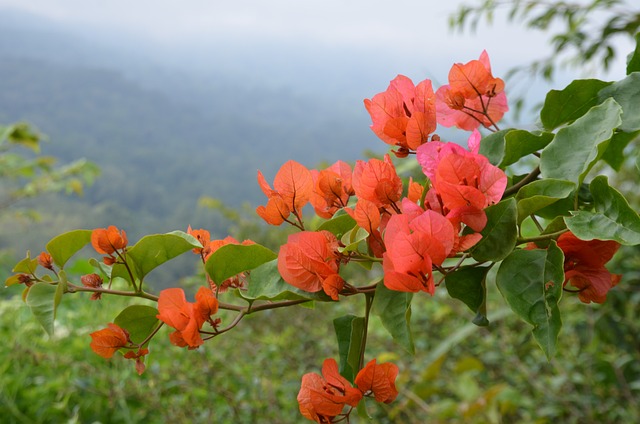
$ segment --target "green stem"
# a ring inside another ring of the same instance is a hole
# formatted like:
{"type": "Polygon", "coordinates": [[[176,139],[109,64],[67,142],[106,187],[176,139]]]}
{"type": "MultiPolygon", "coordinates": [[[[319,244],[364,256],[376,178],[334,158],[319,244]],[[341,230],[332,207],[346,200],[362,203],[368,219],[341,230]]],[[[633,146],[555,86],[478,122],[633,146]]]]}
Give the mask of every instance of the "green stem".
{"type": "Polygon", "coordinates": [[[517,243],[518,244],[523,244],[527,243],[532,242],[542,241],[555,239],[562,234],[570,230],[564,229],[559,231],[534,237],[524,238],[518,238],[517,243]]]}
{"type": "Polygon", "coordinates": [[[502,199],[517,193],[520,188],[533,181],[537,178],[540,173],[540,169],[538,165],[530,174],[529,174],[516,184],[506,189],[503,194],[502,199]]]}
{"type": "Polygon", "coordinates": [[[371,309],[373,303],[375,292],[365,292],[365,307],[364,328],[361,347],[361,352],[359,364],[359,371],[364,367],[364,359],[366,347],[367,338],[368,330],[368,326],[371,309]]]}

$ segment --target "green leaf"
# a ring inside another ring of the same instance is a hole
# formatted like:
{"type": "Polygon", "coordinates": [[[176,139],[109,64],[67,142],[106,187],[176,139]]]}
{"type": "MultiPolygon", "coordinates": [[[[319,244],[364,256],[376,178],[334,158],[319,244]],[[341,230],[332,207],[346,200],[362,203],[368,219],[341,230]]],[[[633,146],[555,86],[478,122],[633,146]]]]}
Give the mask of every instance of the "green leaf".
{"type": "Polygon", "coordinates": [[[575,80],[562,90],[551,90],[547,95],[540,116],[544,128],[550,131],[564,125],[572,122],[584,115],[587,111],[601,102],[598,93],[605,87],[612,83],[593,79],[587,80],[575,80]]]}
{"type": "Polygon", "coordinates": [[[17,263],[11,271],[15,273],[34,274],[38,265],[37,259],[31,259],[30,255],[30,251],[27,251],[26,257],[17,263]]]}
{"type": "Polygon", "coordinates": [[[62,299],[62,297],[67,291],[68,282],[65,270],[60,270],[58,273],[59,280],[57,285],[55,294],[54,299],[54,309],[58,307],[62,299]]]}
{"type": "Polygon", "coordinates": [[[509,254],[515,246],[518,234],[516,219],[517,219],[516,199],[510,198],[502,201],[485,209],[487,217],[487,224],[481,233],[483,237],[471,250],[472,255],[478,262],[491,261],[497,261],[501,260],[509,254]]]}
{"type": "Polygon", "coordinates": [[[635,35],[636,46],[633,53],[629,55],[627,63],[626,74],[628,75],[634,72],[640,72],[640,32],[635,35]]]}
{"type": "Polygon", "coordinates": [[[277,266],[277,258],[256,268],[251,271],[250,280],[247,291],[240,293],[242,297],[248,300],[254,300],[258,299],[267,300],[294,300],[305,299],[323,301],[331,301],[332,299],[321,290],[314,293],[301,290],[285,282],[279,274],[277,266]]]}
{"type": "Polygon", "coordinates": [[[379,317],[383,325],[391,335],[394,340],[410,354],[415,354],[415,348],[411,331],[410,326],[412,293],[393,291],[385,287],[384,284],[378,284],[376,290],[371,312],[379,317]]]}
{"type": "Polygon", "coordinates": [[[564,256],[562,250],[556,246],[556,242],[551,242],[548,249],[526,250],[516,250],[503,261],[497,273],[496,282],[501,293],[513,311],[525,321],[533,326],[533,335],[549,360],[555,355],[558,337],[562,324],[558,303],[561,297],[564,278],[564,256]]]}
{"type": "Polygon", "coordinates": [[[90,243],[92,231],[90,230],[74,230],[59,235],[50,240],[47,244],[46,247],[47,252],[51,255],[56,265],[63,268],[69,259],[76,253],[90,243]]]}
{"type": "Polygon", "coordinates": [[[512,130],[507,133],[505,137],[505,151],[504,156],[498,166],[503,169],[524,157],[546,147],[554,138],[554,133],[542,132],[533,133],[523,130],[512,130]]]}
{"type": "Polygon", "coordinates": [[[619,132],[615,132],[607,148],[602,157],[614,170],[619,172],[626,158],[624,150],[630,142],[634,141],[640,137],[640,131],[637,131],[629,133],[617,131],[619,132]]]}
{"type": "Polygon", "coordinates": [[[339,250],[341,252],[348,252],[357,251],[360,243],[367,239],[369,233],[364,229],[360,227],[356,226],[349,231],[344,234],[340,240],[345,247],[340,247],[339,250]]]}
{"type": "Polygon", "coordinates": [[[261,265],[277,258],[277,254],[265,247],[258,244],[246,245],[242,245],[228,244],[217,249],[207,260],[205,264],[205,269],[208,274],[216,284],[220,284],[227,279],[245,271],[251,270],[261,265]]]}
{"type": "Polygon", "coordinates": [[[329,220],[324,222],[318,227],[317,231],[325,230],[330,232],[336,236],[339,240],[343,235],[354,228],[356,224],[355,220],[349,215],[345,213],[344,215],[336,216],[329,220]]]}
{"type": "MultiPolygon", "coordinates": [[[[170,260],[194,248],[202,247],[195,237],[181,231],[175,231],[165,234],[149,235],[142,238],[132,247],[127,252],[127,260],[132,259],[136,270],[137,277],[142,281],[147,274],[157,267],[170,260]]],[[[125,279],[129,280],[128,275],[125,279]]]]}
{"type": "Polygon", "coordinates": [[[118,315],[115,319],[114,323],[128,332],[133,343],[139,344],[145,340],[156,328],[159,322],[156,316],[158,315],[158,310],[154,307],[143,305],[132,305],[127,307],[122,311],[118,315]]]}
{"type": "Polygon", "coordinates": [[[497,166],[502,162],[505,155],[505,136],[513,129],[505,129],[488,135],[482,138],[479,149],[479,153],[487,157],[490,163],[497,166]]]}
{"type": "Polygon", "coordinates": [[[613,130],[620,125],[622,109],[613,99],[608,99],[601,104],[594,107],[570,125],[558,131],[553,141],[541,152],[540,167],[543,178],[550,178],[570,181],[581,184],[585,176],[598,159],[602,156],[613,134],[613,130]]]}
{"type": "Polygon", "coordinates": [[[553,179],[545,179],[532,182],[526,185],[519,190],[516,196],[518,213],[518,223],[520,223],[530,215],[541,209],[569,196],[576,188],[576,184],[569,181],[553,179]]]}
{"type": "Polygon", "coordinates": [[[445,280],[446,284],[446,288],[450,296],[461,301],[467,305],[472,312],[477,313],[473,321],[476,325],[483,326],[487,326],[489,322],[486,315],[486,275],[491,267],[468,267],[459,269],[454,272],[447,274],[445,280]]]}
{"type": "Polygon", "coordinates": [[[640,130],[640,72],[634,72],[629,75],[623,80],[616,82],[600,91],[600,101],[612,97],[621,107],[624,112],[622,115],[622,122],[618,129],[625,132],[632,132],[640,130]]]}
{"type": "Polygon", "coordinates": [[[336,334],[338,343],[340,359],[340,374],[348,380],[353,383],[356,375],[359,370],[362,347],[363,336],[365,330],[364,326],[365,320],[363,317],[357,317],[353,315],[346,315],[333,320],[334,327],[336,334]]]}
{"type": "Polygon", "coordinates": [[[593,197],[595,212],[587,211],[573,212],[573,216],[564,218],[567,226],[578,238],[585,240],[597,239],[602,240],[614,240],[625,245],[640,245],[640,216],[629,204],[622,194],[608,185],[607,176],[598,176],[591,183],[589,187],[593,197]]]}
{"type": "Polygon", "coordinates": [[[26,302],[34,316],[50,337],[54,332],[54,323],[57,305],[55,301],[56,299],[57,287],[54,285],[46,283],[36,283],[30,288],[26,297],[26,302]]]}

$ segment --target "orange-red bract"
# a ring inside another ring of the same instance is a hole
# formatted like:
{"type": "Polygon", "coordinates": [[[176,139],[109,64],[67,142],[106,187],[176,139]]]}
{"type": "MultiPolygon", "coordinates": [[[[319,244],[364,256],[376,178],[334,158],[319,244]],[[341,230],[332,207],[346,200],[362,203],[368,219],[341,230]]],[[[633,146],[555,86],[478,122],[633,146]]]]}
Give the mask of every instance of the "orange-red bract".
{"type": "Polygon", "coordinates": [[[109,322],[107,328],[91,333],[92,342],[89,344],[92,350],[99,355],[105,358],[111,358],[116,351],[130,344],[130,341],[128,332],[117,325],[109,322]]]}
{"type": "Polygon", "coordinates": [[[396,202],[401,198],[403,188],[401,179],[397,174],[394,166],[388,154],[386,154],[383,161],[373,158],[366,162],[362,161],[357,161],[354,169],[352,180],[353,188],[359,199],[364,199],[374,203],[378,207],[382,207],[390,205],[396,202]]]}
{"type": "Polygon", "coordinates": [[[199,331],[204,323],[213,314],[218,310],[218,302],[211,292],[210,288],[200,287],[196,296],[196,302],[192,303],[187,301],[183,290],[179,288],[170,288],[161,291],[158,300],[158,318],[168,325],[176,329],[176,331],[170,335],[170,339],[173,344],[183,347],[196,348],[202,345],[203,341],[200,335],[199,331]]]}
{"type": "Polygon", "coordinates": [[[360,390],[352,387],[350,383],[339,374],[338,369],[338,365],[334,359],[326,359],[323,364],[322,372],[322,376],[316,373],[308,373],[303,376],[300,390],[297,397],[301,414],[308,419],[321,423],[328,423],[341,413],[345,405],[349,405],[353,407],[357,406],[363,395],[360,390]]]}
{"type": "Polygon", "coordinates": [[[314,189],[310,201],[317,215],[327,219],[331,218],[337,210],[346,206],[349,200],[350,196],[354,194],[351,181],[352,177],[351,167],[346,163],[342,161],[338,161],[326,169],[321,171],[311,170],[314,181],[314,189]]]}
{"type": "Polygon", "coordinates": [[[331,284],[336,283],[334,275],[338,274],[338,242],[335,236],[327,231],[314,232],[310,231],[303,231],[289,236],[286,244],[281,246],[278,256],[278,269],[285,282],[305,291],[316,292],[323,289],[323,281],[330,277],[334,279],[331,284]]]}
{"type": "Polygon", "coordinates": [[[357,375],[355,379],[356,386],[365,394],[372,393],[376,401],[380,402],[389,403],[397,398],[398,392],[395,386],[395,381],[399,371],[398,367],[394,364],[390,363],[385,363],[377,364],[375,359],[365,365],[365,366],[357,375]]]}
{"type": "Polygon", "coordinates": [[[274,179],[273,190],[266,181],[262,173],[258,170],[258,182],[263,192],[269,199],[266,206],[259,206],[256,211],[266,222],[272,225],[279,225],[293,213],[301,214],[302,208],[308,203],[313,191],[313,179],[310,171],[305,167],[296,161],[290,160],[281,166],[274,179]]]}
{"type": "Polygon", "coordinates": [[[578,297],[583,303],[603,303],[606,299],[608,291],[620,281],[621,275],[611,273],[606,269],[605,265],[613,256],[621,245],[615,241],[592,240],[588,241],[578,239],[571,231],[561,235],[557,241],[565,256],[564,268],[565,272],[565,287],[568,283],[579,290],[578,297]]]}
{"type": "Polygon", "coordinates": [[[481,125],[488,127],[499,121],[508,109],[506,97],[504,93],[504,81],[499,78],[494,78],[491,73],[491,68],[487,52],[483,51],[479,60],[473,60],[465,64],[454,64],[449,73],[449,84],[439,88],[436,93],[436,100],[437,122],[442,125],[448,127],[455,126],[464,130],[473,130],[481,125]]]}
{"type": "Polygon", "coordinates": [[[111,255],[117,250],[123,249],[127,246],[128,242],[125,230],[120,230],[114,226],[110,226],[107,228],[102,228],[94,229],[91,236],[91,244],[98,253],[102,254],[111,255]]]}
{"type": "Polygon", "coordinates": [[[51,255],[47,252],[41,252],[37,259],[39,265],[43,267],[44,268],[52,270],[53,268],[53,259],[51,255]]]}
{"type": "Polygon", "coordinates": [[[205,255],[210,241],[210,235],[209,231],[203,229],[193,230],[189,224],[188,228],[187,233],[194,237],[199,241],[203,248],[196,248],[192,249],[193,253],[198,254],[205,255]]]}
{"type": "Polygon", "coordinates": [[[427,141],[429,136],[436,128],[435,97],[430,79],[425,80],[414,86],[413,82],[406,76],[398,75],[390,84],[386,91],[375,95],[372,99],[365,99],[364,104],[372,119],[371,128],[376,135],[386,143],[398,147],[396,154],[400,157],[405,157],[408,153],[427,141]]]}

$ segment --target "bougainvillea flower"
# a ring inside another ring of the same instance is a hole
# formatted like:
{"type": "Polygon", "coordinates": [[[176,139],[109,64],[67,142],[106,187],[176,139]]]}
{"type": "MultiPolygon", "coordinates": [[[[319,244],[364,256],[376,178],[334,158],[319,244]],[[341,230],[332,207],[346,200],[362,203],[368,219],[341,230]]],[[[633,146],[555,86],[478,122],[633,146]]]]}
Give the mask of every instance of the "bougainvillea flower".
{"type": "Polygon", "coordinates": [[[606,269],[605,265],[613,256],[621,245],[614,241],[591,240],[587,241],[579,239],[571,232],[561,234],[557,241],[558,245],[565,255],[564,267],[565,273],[564,285],[570,284],[579,290],[578,297],[583,303],[603,303],[606,299],[608,291],[620,281],[621,275],[611,273],[606,269]]]}
{"type": "Polygon", "coordinates": [[[130,337],[127,331],[115,324],[109,322],[107,328],[91,333],[92,342],[89,344],[92,350],[99,355],[105,358],[111,358],[115,352],[124,347],[125,347],[131,344],[130,337]]]}
{"type": "Polygon", "coordinates": [[[101,254],[112,255],[117,250],[124,249],[128,243],[125,230],[119,230],[114,226],[110,226],[107,228],[102,228],[94,229],[91,236],[91,244],[97,252],[101,254]]]}
{"type": "Polygon", "coordinates": [[[322,376],[316,373],[308,373],[303,376],[300,390],[297,397],[301,414],[307,419],[321,423],[328,423],[333,422],[334,417],[340,415],[346,405],[353,407],[357,406],[363,395],[359,389],[353,388],[349,382],[339,374],[338,366],[335,360],[331,358],[324,361],[322,369],[322,376]]]}
{"type": "Polygon", "coordinates": [[[354,169],[352,181],[354,190],[359,199],[364,199],[372,202],[378,207],[384,207],[396,202],[401,198],[403,188],[401,179],[397,174],[394,166],[388,154],[381,160],[373,158],[366,162],[362,161],[357,161],[354,169]]]}
{"type": "Polygon", "coordinates": [[[410,292],[426,291],[432,295],[435,291],[432,270],[432,264],[440,265],[446,258],[454,246],[455,237],[453,225],[443,216],[431,210],[427,210],[413,219],[408,214],[395,215],[390,218],[385,230],[384,241],[387,249],[383,256],[384,285],[391,290],[410,292]]]}
{"type": "Polygon", "coordinates": [[[287,219],[291,213],[297,214],[299,217],[303,208],[309,201],[313,191],[313,180],[311,172],[305,167],[297,162],[291,160],[282,165],[274,179],[273,190],[266,181],[262,173],[258,170],[258,182],[263,192],[269,199],[266,206],[259,206],[256,211],[266,222],[272,225],[279,225],[287,219]]]}
{"type": "Polygon", "coordinates": [[[385,363],[377,364],[375,359],[365,365],[363,369],[359,371],[355,379],[355,385],[366,395],[372,394],[377,402],[391,403],[397,397],[398,392],[395,386],[395,381],[399,371],[398,367],[394,364],[390,363],[385,363]]]}
{"type": "Polygon", "coordinates": [[[487,52],[483,51],[479,60],[473,60],[465,64],[455,63],[449,72],[449,84],[439,88],[436,93],[436,100],[437,122],[442,125],[448,127],[455,126],[464,130],[472,130],[481,126],[490,127],[499,121],[508,109],[503,80],[492,76],[489,58],[487,52]]]}
{"type": "Polygon", "coordinates": [[[210,240],[210,235],[209,231],[203,229],[193,230],[189,224],[187,232],[189,234],[198,240],[202,246],[202,248],[196,248],[192,249],[193,253],[204,256],[208,252],[205,252],[209,244],[210,240]]]}
{"type": "Polygon", "coordinates": [[[124,354],[124,358],[127,359],[135,360],[135,367],[138,375],[142,375],[145,369],[144,358],[150,351],[146,348],[141,348],[136,351],[132,350],[129,351],[124,354]]]}
{"type": "Polygon", "coordinates": [[[338,161],[328,168],[321,171],[311,171],[314,182],[314,189],[310,201],[317,215],[324,218],[328,219],[332,217],[338,209],[345,207],[349,201],[350,196],[354,194],[351,181],[352,177],[351,167],[346,163],[342,161],[338,161]]]}
{"type": "Polygon", "coordinates": [[[200,287],[196,295],[196,302],[192,303],[187,301],[183,290],[179,288],[170,288],[161,291],[158,300],[158,313],[157,318],[177,330],[170,337],[171,342],[179,346],[189,346],[189,348],[196,348],[204,343],[199,332],[202,326],[205,322],[210,320],[210,316],[216,313],[218,309],[218,302],[209,288],[204,287],[200,287]]]}
{"type": "MultiPolygon", "coordinates": [[[[103,280],[100,275],[93,273],[94,274],[89,274],[81,276],[81,282],[84,287],[95,288],[101,288],[103,284],[103,280]]],[[[94,292],[89,300],[97,300],[101,299],[102,292],[94,292]]]]}
{"type": "Polygon", "coordinates": [[[374,233],[380,226],[381,222],[381,214],[378,207],[372,202],[362,198],[359,198],[354,208],[345,208],[345,210],[356,222],[358,226],[366,230],[370,234],[374,233]]]}
{"type": "Polygon", "coordinates": [[[38,264],[44,268],[51,270],[53,270],[53,259],[51,255],[47,252],[41,252],[37,259],[38,264]]]}
{"type": "Polygon", "coordinates": [[[405,157],[408,153],[427,141],[430,135],[436,128],[435,97],[430,79],[425,80],[414,86],[413,82],[406,76],[398,75],[390,84],[385,92],[377,94],[371,99],[365,99],[364,104],[372,119],[371,128],[376,135],[386,143],[398,147],[398,151],[394,152],[400,157],[405,157]]]}
{"type": "Polygon", "coordinates": [[[323,281],[338,274],[338,241],[334,235],[327,231],[314,232],[310,231],[303,231],[289,236],[286,244],[281,246],[278,256],[278,269],[284,281],[293,286],[308,292],[315,292],[323,290],[323,281]]]}

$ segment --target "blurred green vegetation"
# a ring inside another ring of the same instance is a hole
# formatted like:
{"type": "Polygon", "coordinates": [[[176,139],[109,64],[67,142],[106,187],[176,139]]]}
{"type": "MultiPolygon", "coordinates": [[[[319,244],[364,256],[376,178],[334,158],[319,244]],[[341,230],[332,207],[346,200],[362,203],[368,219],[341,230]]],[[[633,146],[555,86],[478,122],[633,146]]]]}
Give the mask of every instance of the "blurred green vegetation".
{"type": "MultiPolygon", "coordinates": [[[[245,318],[233,331],[210,341],[195,352],[169,345],[167,329],[163,329],[150,346],[147,371],[139,378],[131,362],[118,357],[106,361],[89,350],[89,333],[105,327],[127,303],[127,299],[107,297],[100,301],[89,301],[89,295],[66,295],[60,308],[55,336],[48,339],[20,298],[16,287],[10,288],[0,302],[0,355],[3,359],[0,374],[0,409],[5,423],[99,422],[104,423],[218,422],[223,423],[252,422],[301,423],[296,400],[302,374],[319,371],[324,358],[338,356],[331,319],[347,314],[363,315],[365,299],[348,299],[336,304],[316,304],[314,309],[300,307],[269,311],[245,318]]],[[[461,303],[447,297],[446,290],[439,289],[433,299],[424,294],[414,297],[412,321],[417,353],[414,358],[395,345],[377,319],[372,319],[366,359],[392,360],[400,366],[399,398],[390,405],[368,404],[374,422],[423,423],[627,423],[640,421],[640,324],[636,318],[640,303],[640,266],[637,250],[626,253],[613,267],[626,275],[620,285],[611,291],[605,305],[583,305],[570,293],[561,302],[564,323],[558,356],[549,363],[531,336],[530,327],[510,312],[493,284],[489,284],[489,328],[480,328],[470,323],[474,315],[461,303]]],[[[367,422],[353,414],[351,423],[367,422]]]]}

